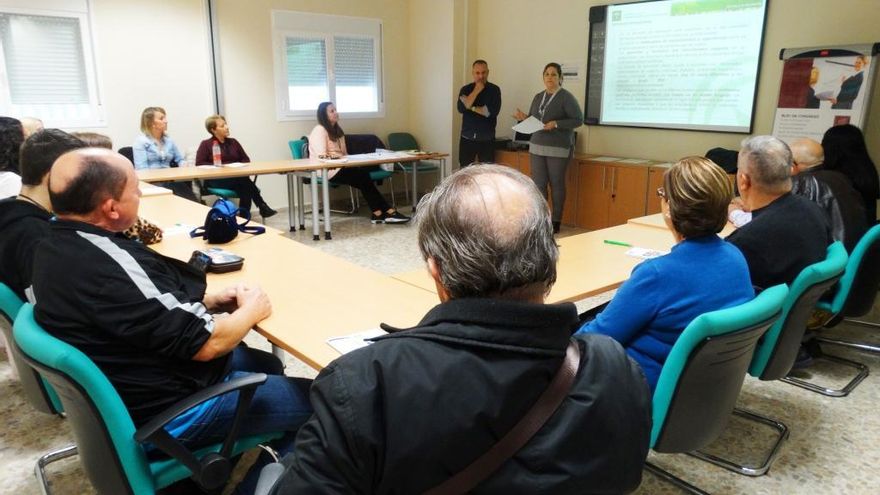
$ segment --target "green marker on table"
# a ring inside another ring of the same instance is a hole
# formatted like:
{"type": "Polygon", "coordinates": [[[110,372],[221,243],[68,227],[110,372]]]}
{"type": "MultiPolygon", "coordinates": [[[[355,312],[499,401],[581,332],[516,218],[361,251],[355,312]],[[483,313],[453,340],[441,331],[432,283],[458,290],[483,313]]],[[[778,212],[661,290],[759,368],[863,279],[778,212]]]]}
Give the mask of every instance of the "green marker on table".
{"type": "Polygon", "coordinates": [[[628,243],[619,241],[609,240],[605,240],[603,241],[605,244],[614,245],[628,247],[632,247],[632,245],[628,243]]]}

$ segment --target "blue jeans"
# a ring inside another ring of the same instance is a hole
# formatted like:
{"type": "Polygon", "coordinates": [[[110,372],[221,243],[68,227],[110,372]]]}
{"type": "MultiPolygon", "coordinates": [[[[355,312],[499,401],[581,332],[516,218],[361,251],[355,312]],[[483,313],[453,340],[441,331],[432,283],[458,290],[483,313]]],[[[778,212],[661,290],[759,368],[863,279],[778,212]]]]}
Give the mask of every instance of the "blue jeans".
{"type": "MultiPolygon", "coordinates": [[[[265,383],[257,387],[249,408],[239,430],[239,436],[247,436],[275,432],[288,432],[285,436],[273,442],[273,447],[285,454],[291,449],[293,437],[301,425],[310,417],[313,411],[308,396],[311,380],[284,376],[282,363],[270,353],[239,345],[233,351],[230,373],[227,378],[233,378],[253,373],[265,373],[269,375],[265,383]]],[[[177,437],[187,448],[194,448],[222,442],[225,438],[234,418],[239,393],[233,392],[221,396],[199,421],[195,423],[177,437]]]]}
{"type": "MultiPolygon", "coordinates": [[[[309,398],[309,390],[312,380],[283,376],[283,364],[273,354],[241,345],[234,348],[229,379],[252,373],[265,373],[269,375],[266,381],[256,389],[248,410],[239,430],[239,437],[275,432],[286,432],[282,437],[271,442],[271,446],[283,456],[293,450],[293,442],[297,431],[313,412],[309,398]]],[[[222,442],[225,438],[234,418],[238,397],[237,391],[221,396],[199,421],[195,423],[178,436],[178,440],[191,449],[222,442]]],[[[261,456],[237,488],[236,493],[254,493],[261,468],[270,461],[261,456]]]]}

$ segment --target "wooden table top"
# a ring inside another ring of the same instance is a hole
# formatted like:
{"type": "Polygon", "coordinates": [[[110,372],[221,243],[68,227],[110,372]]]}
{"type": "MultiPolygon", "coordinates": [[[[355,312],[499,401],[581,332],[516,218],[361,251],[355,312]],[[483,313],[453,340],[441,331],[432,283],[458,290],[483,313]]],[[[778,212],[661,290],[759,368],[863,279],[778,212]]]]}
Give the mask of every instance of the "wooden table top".
{"type": "MultiPolygon", "coordinates": [[[[574,302],[618,287],[629,278],[631,271],[642,260],[623,254],[630,248],[622,246],[606,244],[605,239],[628,243],[632,246],[667,251],[674,245],[674,240],[670,232],[659,228],[633,224],[625,224],[617,226],[559,239],[560,257],[557,269],[557,280],[546,301],[550,303],[574,302]]],[[[436,293],[435,284],[425,269],[392,275],[397,279],[424,290],[436,293]]]]}
{"type": "Polygon", "coordinates": [[[422,155],[411,155],[395,154],[386,158],[376,159],[353,159],[344,163],[336,162],[325,162],[314,158],[253,162],[233,167],[228,166],[218,167],[208,165],[155,169],[141,169],[136,171],[140,181],[151,182],[176,181],[198,179],[204,180],[279,173],[306,172],[315,170],[374,165],[389,163],[439,159],[449,157],[444,153],[429,153],[422,155]]]}
{"type": "MultiPolygon", "coordinates": [[[[243,270],[222,274],[208,274],[208,290],[213,292],[238,283],[259,285],[267,292],[273,305],[273,314],[257,326],[257,332],[318,371],[341,355],[326,342],[329,338],[348,335],[375,328],[383,321],[398,327],[414,326],[439,300],[435,294],[306,246],[281,235],[254,235],[241,234],[232,242],[221,245],[210,245],[199,239],[192,239],[184,232],[164,236],[163,242],[150,246],[160,254],[187,261],[193,250],[216,246],[245,257],[243,270]]],[[[194,221],[203,222],[207,207],[173,196],[160,196],[142,200],[140,215],[161,226],[194,221]]]]}

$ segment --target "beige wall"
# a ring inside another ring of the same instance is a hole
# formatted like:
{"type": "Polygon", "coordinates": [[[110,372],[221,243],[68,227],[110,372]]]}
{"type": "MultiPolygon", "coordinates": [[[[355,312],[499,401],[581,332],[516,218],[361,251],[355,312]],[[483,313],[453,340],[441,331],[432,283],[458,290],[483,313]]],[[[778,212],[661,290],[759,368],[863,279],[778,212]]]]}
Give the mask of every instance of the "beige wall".
{"type": "MultiPolygon", "coordinates": [[[[509,117],[517,107],[525,109],[534,94],[542,89],[541,71],[545,63],[552,61],[578,61],[586,65],[589,6],[609,4],[606,0],[556,0],[541,2],[526,0],[470,0],[477,3],[476,14],[470,17],[469,56],[486,58],[490,64],[490,79],[502,88],[503,105],[497,135],[506,135],[514,120],[509,117]]],[[[880,3],[876,0],[772,0],[769,8],[754,126],[754,134],[767,134],[771,132],[782,67],[777,55],[782,48],[875,42],[880,41],[880,3]]],[[[579,128],[578,151],[667,160],[691,154],[701,154],[715,146],[737,148],[745,134],[736,134],[592,126],[579,128]]],[[[873,158],[880,164],[880,84],[876,84],[866,132],[873,158]]],[[[584,82],[564,85],[584,104],[584,82]]]]}
{"type": "Polygon", "coordinates": [[[203,120],[211,111],[208,33],[203,0],[92,0],[93,35],[98,64],[98,80],[102,94],[107,127],[89,129],[109,135],[117,148],[130,145],[138,133],[141,111],[148,106],[162,106],[168,111],[169,134],[182,149],[197,146],[204,133],[203,120]]]}
{"type": "MultiPolygon", "coordinates": [[[[406,129],[409,121],[409,30],[408,2],[400,0],[364,1],[353,0],[332,2],[309,0],[218,0],[217,5],[226,114],[234,137],[240,140],[253,160],[285,159],[290,157],[288,141],[308,134],[316,124],[316,120],[280,122],[276,118],[271,28],[271,9],[376,18],[383,21],[383,46],[385,101],[385,118],[343,119],[341,124],[347,133],[374,133],[385,141],[389,132],[406,129]]],[[[286,205],[286,184],[280,176],[260,177],[259,184],[272,205],[286,205]]]]}

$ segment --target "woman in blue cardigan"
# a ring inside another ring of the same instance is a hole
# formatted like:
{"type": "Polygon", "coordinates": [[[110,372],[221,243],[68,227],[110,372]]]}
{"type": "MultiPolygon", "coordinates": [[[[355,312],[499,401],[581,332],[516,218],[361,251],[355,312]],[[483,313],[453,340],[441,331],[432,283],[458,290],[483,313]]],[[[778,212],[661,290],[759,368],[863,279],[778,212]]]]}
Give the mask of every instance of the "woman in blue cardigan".
{"type": "Polygon", "coordinates": [[[713,162],[703,157],[687,157],[674,164],[664,175],[664,186],[658,189],[663,217],[677,243],[669,254],[645,261],[634,268],[630,278],[621,287],[606,308],[577,332],[603,333],[612,337],[623,345],[627,352],[642,368],[653,393],[663,365],[673,345],[686,326],[700,314],[741,304],[753,298],[754,294],[746,261],[740,251],[717,235],[727,223],[727,208],[733,196],[732,186],[725,172],[713,162]]]}

